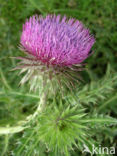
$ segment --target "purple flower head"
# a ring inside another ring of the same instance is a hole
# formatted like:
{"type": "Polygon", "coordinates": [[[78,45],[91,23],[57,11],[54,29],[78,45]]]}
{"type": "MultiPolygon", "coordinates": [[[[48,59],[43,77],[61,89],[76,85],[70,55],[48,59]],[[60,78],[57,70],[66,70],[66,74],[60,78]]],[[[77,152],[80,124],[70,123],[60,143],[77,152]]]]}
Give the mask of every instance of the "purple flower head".
{"type": "Polygon", "coordinates": [[[89,55],[89,53],[95,41],[94,36],[90,35],[89,30],[85,28],[81,22],[72,18],[68,20],[65,15],[63,18],[59,15],[58,16],[54,15],[47,15],[45,18],[41,16],[34,16],[29,18],[23,26],[23,31],[21,37],[21,44],[22,46],[28,54],[32,55],[36,60],[40,61],[45,64],[49,65],[68,66],[79,64],[83,62],[89,55]]]}
{"type": "MultiPolygon", "coordinates": [[[[79,75],[79,71],[81,71],[83,66],[82,62],[88,57],[91,49],[95,41],[94,36],[90,35],[89,30],[84,27],[82,23],[77,20],[73,19],[67,19],[66,16],[62,17],[59,14],[58,16],[54,15],[49,15],[45,17],[39,16],[34,16],[29,18],[23,26],[23,30],[21,36],[21,49],[26,53],[27,57],[16,57],[21,60],[20,64],[21,65],[15,68],[22,69],[21,73],[27,72],[21,80],[21,84],[23,84],[29,80],[31,90],[37,90],[37,88],[44,88],[40,86],[45,83],[46,80],[46,84],[51,85],[57,88],[64,88],[63,85],[64,83],[67,88],[72,89],[70,88],[77,85],[73,84],[80,79],[79,75]]],[[[48,85],[43,85],[44,87],[48,85]]],[[[50,88],[52,87],[47,87],[50,88]]]]}

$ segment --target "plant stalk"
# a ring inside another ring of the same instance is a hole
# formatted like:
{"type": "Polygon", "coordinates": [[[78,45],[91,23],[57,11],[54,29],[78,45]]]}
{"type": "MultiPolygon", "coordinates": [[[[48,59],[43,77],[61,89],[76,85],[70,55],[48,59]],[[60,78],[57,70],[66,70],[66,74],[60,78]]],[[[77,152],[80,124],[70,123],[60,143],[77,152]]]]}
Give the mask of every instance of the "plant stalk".
{"type": "MultiPolygon", "coordinates": [[[[12,127],[0,127],[0,134],[8,134],[17,133],[24,130],[25,129],[29,127],[30,126],[23,126],[33,120],[39,113],[43,112],[43,110],[44,110],[46,106],[47,92],[48,91],[44,91],[41,96],[40,101],[36,110],[37,111],[33,112],[35,113],[27,117],[25,121],[21,121],[19,122],[23,124],[20,126],[20,125],[12,127]]],[[[43,81],[43,88],[45,86],[46,82],[47,81],[43,81]]]]}
{"type": "Polygon", "coordinates": [[[37,109],[33,115],[32,114],[32,119],[36,117],[40,112],[44,112],[42,111],[44,110],[46,105],[46,101],[47,93],[45,91],[42,95],[42,96],[38,105],[37,109]]]}

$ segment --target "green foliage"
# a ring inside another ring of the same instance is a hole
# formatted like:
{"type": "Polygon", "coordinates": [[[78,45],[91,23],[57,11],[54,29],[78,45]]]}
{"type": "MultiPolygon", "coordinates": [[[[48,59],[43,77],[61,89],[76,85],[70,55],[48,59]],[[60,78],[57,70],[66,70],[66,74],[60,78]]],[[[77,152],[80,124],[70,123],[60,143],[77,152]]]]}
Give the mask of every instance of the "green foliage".
{"type": "Polygon", "coordinates": [[[65,110],[61,110],[60,112],[58,108],[52,109],[50,110],[52,111],[47,111],[47,114],[43,115],[41,116],[43,117],[39,117],[39,130],[38,128],[39,135],[39,139],[47,144],[48,148],[51,150],[55,151],[55,154],[57,154],[59,150],[67,155],[68,155],[68,146],[70,150],[71,147],[72,149],[72,144],[76,144],[75,141],[75,136],[76,138],[76,139],[83,135],[83,136],[85,135],[83,130],[87,129],[86,128],[86,126],[81,124],[80,121],[80,119],[86,114],[83,114],[83,110],[81,110],[75,111],[76,108],[74,108],[70,109],[69,107],[65,110]],[[42,124],[45,123],[44,125],[42,124]],[[53,112],[55,113],[52,113],[53,112]]]}
{"type": "Polygon", "coordinates": [[[23,0],[17,1],[19,0],[0,0],[0,34],[1,38],[0,43],[0,156],[53,156],[57,155],[59,156],[68,155],[75,156],[86,155],[86,153],[82,153],[85,144],[90,150],[92,145],[92,144],[105,146],[109,147],[116,146],[116,142],[117,130],[116,126],[117,108],[117,92],[116,94],[117,86],[117,72],[115,72],[117,68],[116,58],[117,44],[117,33],[116,29],[117,17],[117,1],[115,0],[73,0],[28,0],[30,1],[23,0]],[[82,76],[86,83],[78,85],[78,88],[73,92],[67,92],[61,97],[59,93],[55,96],[48,95],[47,106],[45,111],[37,116],[33,120],[29,120],[36,109],[41,97],[38,93],[29,92],[29,88],[28,84],[19,87],[19,83],[22,77],[18,71],[11,71],[12,68],[16,67],[17,62],[18,61],[10,57],[15,56],[19,56],[23,55],[18,49],[18,48],[22,26],[26,18],[34,14],[41,14],[45,16],[47,13],[65,14],[69,17],[74,17],[82,21],[96,37],[96,43],[93,48],[94,53],[91,57],[87,59],[88,66],[86,72],[82,72],[82,76]],[[106,70],[107,64],[109,64],[107,71],[106,70]]]}
{"type": "Polygon", "coordinates": [[[98,81],[94,81],[92,80],[90,84],[85,85],[82,89],[80,87],[78,91],[77,90],[77,95],[79,98],[79,100],[81,103],[89,105],[90,104],[96,105],[98,102],[98,106],[100,104],[99,102],[100,100],[100,102],[105,100],[108,96],[109,95],[114,93],[115,91],[115,89],[117,85],[117,80],[116,82],[117,77],[117,73],[112,71],[112,70],[109,65],[106,73],[104,77],[98,81]]]}
{"type": "Polygon", "coordinates": [[[113,126],[117,124],[117,120],[109,116],[97,115],[92,116],[90,113],[88,114],[85,113],[85,109],[78,108],[78,106],[71,107],[67,107],[62,105],[58,106],[54,106],[54,108],[50,107],[47,107],[46,111],[43,113],[39,114],[37,118],[31,122],[31,127],[23,133],[22,138],[17,141],[18,146],[17,146],[13,152],[14,154],[12,155],[26,155],[31,156],[35,151],[35,154],[39,154],[43,155],[48,153],[51,156],[52,152],[56,156],[62,155],[66,155],[66,156],[70,154],[70,152],[76,150],[77,148],[82,151],[83,149],[83,145],[85,144],[91,150],[91,144],[100,145],[100,141],[96,139],[96,140],[93,139],[94,137],[99,135],[98,133],[103,133],[100,135],[105,135],[105,128],[111,126],[109,125],[113,126]],[[39,147],[43,145],[43,148],[39,147]],[[96,134],[95,131],[97,132],[96,134]]]}
{"type": "MultiPolygon", "coordinates": [[[[112,126],[113,128],[117,124],[117,120],[109,116],[102,114],[98,114],[102,108],[102,111],[105,107],[105,103],[101,103],[109,98],[109,94],[113,94],[115,92],[116,82],[117,73],[110,74],[111,70],[110,66],[108,66],[107,74],[102,79],[84,86],[80,87],[79,91],[75,95],[69,94],[62,100],[60,95],[51,102],[53,97],[49,97],[48,105],[46,109],[43,113],[37,115],[34,119],[26,123],[27,129],[22,135],[23,139],[18,139],[18,146],[9,147],[14,155],[28,155],[26,154],[32,155],[34,151],[39,154],[44,155],[48,154],[51,156],[52,152],[55,155],[64,155],[62,154],[69,155],[73,151],[77,149],[82,151],[84,143],[90,150],[92,144],[100,145],[103,140],[98,138],[102,135],[104,136],[112,142],[112,139],[115,131],[111,132],[109,127],[112,126]],[[97,106],[96,109],[92,107],[93,105],[97,106]],[[41,148],[42,144],[44,147],[44,149],[41,148]],[[96,140],[92,139],[96,136],[96,140]],[[89,138],[89,140],[86,139],[89,138]],[[77,101],[76,99],[77,96],[77,101]],[[100,104],[99,102],[100,99],[100,104]],[[88,109],[83,109],[86,108],[88,109]]],[[[25,123],[25,117],[23,122],[19,122],[19,127],[0,127],[0,134],[7,134],[16,133],[24,129],[20,124],[25,123]]],[[[36,100],[39,99],[38,95],[26,94],[25,97],[32,98],[36,100]]],[[[10,94],[14,94],[14,95],[19,97],[23,97],[23,93],[18,93],[15,91],[11,91],[10,94]]],[[[2,95],[6,94],[6,92],[2,92],[2,95]]],[[[113,103],[113,108],[115,105],[113,103]]],[[[8,92],[6,96],[9,94],[8,92]]],[[[108,101],[108,105],[110,104],[108,101]]],[[[16,142],[17,138],[16,140],[13,142],[16,142]]]]}
{"type": "MultiPolygon", "coordinates": [[[[62,152],[67,156],[70,153],[68,152],[70,149],[74,150],[73,147],[73,145],[79,147],[85,143],[89,148],[90,150],[91,140],[92,140],[91,137],[95,129],[96,128],[100,128],[100,132],[103,126],[107,126],[117,124],[117,120],[109,117],[97,116],[96,117],[94,116],[86,115],[86,114],[83,109],[76,107],[71,108],[69,107],[65,109],[65,105],[63,109],[62,107],[59,111],[59,108],[51,109],[51,111],[49,111],[47,110],[48,113],[46,114],[42,114],[42,118],[40,115],[39,118],[38,122],[39,124],[39,129],[37,129],[39,138],[42,142],[47,144],[47,147],[51,150],[55,151],[56,155],[61,151],[62,152]],[[91,138],[87,141],[86,142],[86,138],[91,138]],[[78,141],[78,144],[75,142],[78,141]],[[44,126],[43,124],[44,122],[44,126]],[[93,132],[92,130],[93,128],[93,132]]],[[[92,141],[92,145],[94,141],[92,141]]]]}

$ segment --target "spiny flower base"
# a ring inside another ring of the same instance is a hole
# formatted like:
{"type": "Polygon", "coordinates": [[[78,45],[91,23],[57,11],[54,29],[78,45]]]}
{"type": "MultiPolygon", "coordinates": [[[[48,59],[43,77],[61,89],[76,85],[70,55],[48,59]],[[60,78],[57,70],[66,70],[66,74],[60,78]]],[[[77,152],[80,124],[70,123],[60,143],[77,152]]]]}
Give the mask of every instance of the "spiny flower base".
{"type": "Polygon", "coordinates": [[[80,80],[81,82],[81,78],[79,74],[79,71],[81,71],[84,69],[84,65],[82,64],[74,65],[70,66],[66,66],[52,65],[45,64],[38,60],[33,56],[32,55],[28,55],[28,57],[18,57],[15,59],[19,59],[21,60],[19,64],[15,69],[21,69],[20,74],[25,73],[26,73],[22,79],[20,83],[21,84],[25,84],[28,80],[30,84],[30,90],[32,90],[37,91],[38,89],[42,91],[44,90],[42,89],[52,88],[52,91],[55,93],[59,88],[61,92],[62,91],[66,88],[70,89],[71,90],[75,88],[77,82],[78,84],[80,80]]]}

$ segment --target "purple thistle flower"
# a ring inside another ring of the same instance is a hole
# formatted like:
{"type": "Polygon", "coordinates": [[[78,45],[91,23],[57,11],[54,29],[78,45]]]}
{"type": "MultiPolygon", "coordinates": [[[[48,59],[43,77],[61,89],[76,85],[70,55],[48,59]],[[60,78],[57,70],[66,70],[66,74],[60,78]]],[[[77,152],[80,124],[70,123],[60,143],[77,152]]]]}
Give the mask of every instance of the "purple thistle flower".
{"type": "Polygon", "coordinates": [[[77,20],[73,19],[69,19],[68,21],[65,15],[62,19],[60,15],[57,16],[55,15],[49,15],[44,18],[41,16],[34,16],[29,18],[23,26],[23,31],[21,37],[21,45],[25,48],[28,53],[32,55],[38,60],[49,65],[53,65],[66,66],[72,65],[79,64],[85,60],[89,55],[90,50],[93,45],[95,41],[94,37],[89,34],[89,30],[84,27],[82,23],[77,20]]]}
{"type": "Polygon", "coordinates": [[[17,58],[21,60],[20,65],[21,66],[16,67],[22,69],[21,73],[27,71],[27,74],[22,78],[21,82],[22,84],[31,79],[30,83],[31,85],[31,90],[36,88],[37,90],[38,86],[36,83],[40,81],[40,75],[42,75],[42,79],[47,79],[52,80],[52,78],[54,83],[55,81],[55,87],[58,83],[58,87],[63,81],[66,85],[66,86],[70,88],[69,84],[73,86],[74,81],[78,81],[78,75],[76,75],[78,71],[82,70],[82,63],[89,55],[92,47],[95,41],[94,36],[90,35],[89,30],[85,28],[81,22],[72,18],[73,19],[67,19],[66,16],[62,17],[59,14],[58,16],[54,15],[47,15],[45,18],[41,16],[34,16],[29,18],[23,26],[23,30],[21,36],[21,45],[20,49],[26,53],[28,57],[19,57],[17,58]],[[65,81],[67,77],[68,81],[65,81]],[[57,78],[58,82],[57,84],[56,81],[57,78]]]}

